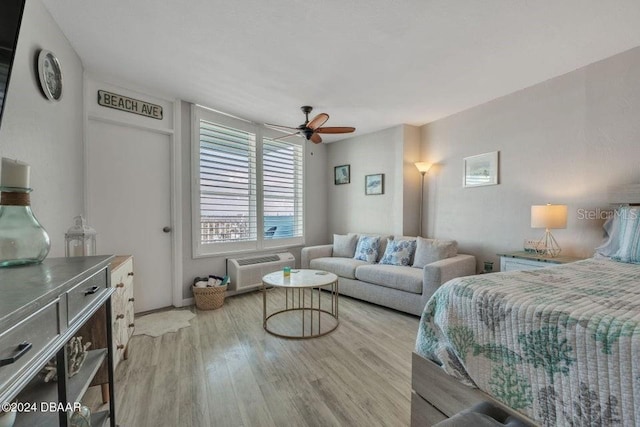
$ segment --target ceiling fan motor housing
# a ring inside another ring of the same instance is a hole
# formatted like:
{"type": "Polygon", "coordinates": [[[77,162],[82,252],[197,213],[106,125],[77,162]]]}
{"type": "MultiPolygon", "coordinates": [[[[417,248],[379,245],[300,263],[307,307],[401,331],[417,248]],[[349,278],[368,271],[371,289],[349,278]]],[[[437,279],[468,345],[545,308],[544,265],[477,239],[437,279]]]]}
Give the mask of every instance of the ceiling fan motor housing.
{"type": "Polygon", "coordinates": [[[314,130],[307,127],[301,130],[301,131],[307,140],[310,140],[314,132],[314,130]]]}

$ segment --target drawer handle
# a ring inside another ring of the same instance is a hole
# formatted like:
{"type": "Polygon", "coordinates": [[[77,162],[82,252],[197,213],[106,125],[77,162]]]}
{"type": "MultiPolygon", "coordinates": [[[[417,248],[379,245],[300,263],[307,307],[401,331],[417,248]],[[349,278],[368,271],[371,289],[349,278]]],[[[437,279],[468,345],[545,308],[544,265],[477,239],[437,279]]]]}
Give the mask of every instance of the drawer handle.
{"type": "Polygon", "coordinates": [[[126,275],[130,276],[134,276],[134,272],[130,272],[126,275]]]}
{"type": "Polygon", "coordinates": [[[114,287],[119,288],[123,288],[125,286],[124,283],[119,283],[114,287]]]}
{"type": "Polygon", "coordinates": [[[118,350],[123,349],[125,346],[121,344],[118,344],[117,347],[118,350]]]}
{"type": "Polygon", "coordinates": [[[134,302],[135,300],[135,298],[129,298],[128,302],[129,301],[130,302],[134,302]]]}
{"type": "Polygon", "coordinates": [[[18,345],[17,350],[18,351],[14,356],[4,359],[0,359],[0,366],[10,365],[14,363],[28,352],[32,347],[32,343],[26,342],[26,341],[18,345]]]}
{"type": "Polygon", "coordinates": [[[135,324],[133,323],[131,323],[127,326],[130,328],[136,327],[135,326],[135,324]]]}
{"type": "Polygon", "coordinates": [[[91,287],[86,289],[84,295],[86,296],[91,295],[96,293],[100,288],[99,286],[93,286],[91,287]]]}
{"type": "Polygon", "coordinates": [[[116,316],[116,320],[121,319],[125,318],[124,317],[124,314],[119,314],[116,316]]]}

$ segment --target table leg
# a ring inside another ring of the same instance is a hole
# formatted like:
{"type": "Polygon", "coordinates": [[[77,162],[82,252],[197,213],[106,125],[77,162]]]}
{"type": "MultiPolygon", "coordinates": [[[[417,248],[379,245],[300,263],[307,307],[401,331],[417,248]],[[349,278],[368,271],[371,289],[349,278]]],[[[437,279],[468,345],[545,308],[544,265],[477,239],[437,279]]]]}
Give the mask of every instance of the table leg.
{"type": "Polygon", "coordinates": [[[309,323],[311,323],[311,327],[309,330],[309,335],[313,335],[313,288],[310,289],[311,293],[311,310],[309,310],[309,323]]]}
{"type": "Polygon", "coordinates": [[[263,301],[263,328],[266,329],[266,316],[267,318],[266,311],[267,307],[266,298],[266,286],[263,281],[262,285],[263,301]]]}
{"type": "Polygon", "coordinates": [[[321,289],[319,286],[318,291],[318,309],[319,307],[318,314],[318,332],[320,335],[321,331],[321,289]]]}

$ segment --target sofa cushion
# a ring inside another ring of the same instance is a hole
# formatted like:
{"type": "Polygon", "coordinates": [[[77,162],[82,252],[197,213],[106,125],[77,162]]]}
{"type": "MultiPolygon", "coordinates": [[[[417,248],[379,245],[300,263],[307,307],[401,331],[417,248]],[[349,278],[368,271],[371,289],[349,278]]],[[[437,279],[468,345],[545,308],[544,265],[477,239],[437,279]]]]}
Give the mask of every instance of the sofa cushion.
{"type": "Polygon", "coordinates": [[[322,258],[317,258],[310,261],[310,268],[321,270],[333,273],[341,277],[352,279],[356,278],[355,274],[356,268],[363,265],[368,265],[365,261],[356,260],[352,258],[328,257],[324,257],[322,258]]]}
{"type": "Polygon", "coordinates": [[[410,240],[388,239],[386,249],[384,255],[380,261],[380,264],[396,265],[403,266],[411,266],[411,262],[416,246],[416,240],[410,240]]]}
{"type": "Polygon", "coordinates": [[[378,256],[375,262],[379,262],[383,255],[384,255],[387,243],[388,238],[393,238],[393,236],[389,235],[385,235],[366,233],[357,233],[358,236],[366,236],[379,237],[379,243],[378,256]]]}
{"type": "Polygon", "coordinates": [[[333,234],[333,256],[338,257],[353,258],[358,240],[358,235],[350,233],[346,235],[333,234]]]}
{"type": "Polygon", "coordinates": [[[421,270],[405,266],[374,264],[375,265],[366,264],[357,267],[355,273],[357,280],[374,284],[381,286],[418,294],[422,294],[423,280],[423,274],[421,270]]]}
{"type": "Polygon", "coordinates": [[[457,256],[457,241],[429,239],[418,237],[417,240],[417,246],[414,258],[413,267],[422,268],[426,265],[440,260],[457,256]]]}
{"type": "Polygon", "coordinates": [[[379,251],[380,241],[379,236],[359,236],[358,243],[355,252],[354,259],[365,261],[369,263],[375,263],[377,259],[379,251]]]}

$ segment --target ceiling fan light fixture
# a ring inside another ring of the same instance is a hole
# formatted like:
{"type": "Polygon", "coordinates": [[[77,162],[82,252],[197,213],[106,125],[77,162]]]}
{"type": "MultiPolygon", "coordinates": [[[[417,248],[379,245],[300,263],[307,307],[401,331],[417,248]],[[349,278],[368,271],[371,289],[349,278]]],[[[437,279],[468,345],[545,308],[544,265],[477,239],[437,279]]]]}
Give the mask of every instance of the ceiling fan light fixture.
{"type": "Polygon", "coordinates": [[[302,106],[301,109],[305,116],[305,122],[296,128],[285,126],[269,124],[265,124],[266,126],[282,132],[293,130],[296,130],[297,132],[277,138],[275,139],[283,139],[291,136],[298,135],[305,137],[306,140],[318,144],[322,142],[322,139],[319,134],[321,133],[330,134],[350,133],[355,131],[355,127],[322,127],[329,118],[329,115],[325,113],[321,113],[317,115],[309,122],[309,113],[314,109],[310,106],[302,106]]]}

